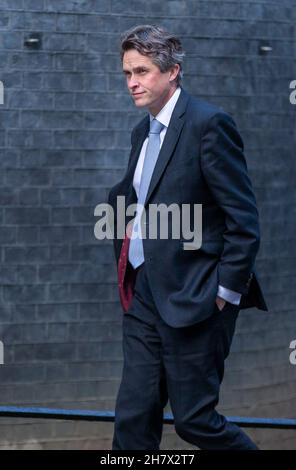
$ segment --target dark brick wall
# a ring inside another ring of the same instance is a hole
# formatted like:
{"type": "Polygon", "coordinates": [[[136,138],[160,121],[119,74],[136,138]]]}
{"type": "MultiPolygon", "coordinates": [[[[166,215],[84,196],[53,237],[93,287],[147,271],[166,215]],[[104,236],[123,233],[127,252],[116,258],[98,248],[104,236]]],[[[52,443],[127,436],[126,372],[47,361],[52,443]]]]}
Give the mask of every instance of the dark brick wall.
{"type": "MultiPolygon", "coordinates": [[[[296,78],[295,55],[295,36],[296,4],[293,0],[215,1],[80,0],[0,0],[0,77],[5,87],[5,102],[0,107],[0,260],[0,336],[5,348],[5,365],[0,366],[0,391],[2,404],[104,409],[113,409],[122,369],[121,331],[121,311],[117,292],[116,273],[111,243],[96,240],[93,231],[95,222],[94,207],[106,199],[108,188],[121,178],[129,157],[130,131],[143,114],[135,109],[126,91],[118,52],[119,34],[131,26],[145,22],[166,26],[181,37],[186,51],[184,87],[193,94],[217,103],[233,114],[245,141],[246,156],[260,211],[262,241],[257,266],[270,310],[269,314],[256,310],[241,311],[221,395],[220,409],[230,415],[293,417],[295,410],[296,368],[289,363],[289,343],[296,338],[295,285],[295,107],[289,103],[289,82],[296,78]],[[42,33],[42,49],[37,51],[25,49],[24,40],[32,32],[42,33]],[[258,54],[258,46],[267,41],[274,49],[267,57],[258,54]]],[[[109,448],[113,425],[0,418],[0,448],[109,448]]],[[[296,448],[294,432],[261,430],[251,433],[262,448],[296,448]]],[[[172,427],[166,426],[162,447],[190,448],[176,436],[172,427]]]]}

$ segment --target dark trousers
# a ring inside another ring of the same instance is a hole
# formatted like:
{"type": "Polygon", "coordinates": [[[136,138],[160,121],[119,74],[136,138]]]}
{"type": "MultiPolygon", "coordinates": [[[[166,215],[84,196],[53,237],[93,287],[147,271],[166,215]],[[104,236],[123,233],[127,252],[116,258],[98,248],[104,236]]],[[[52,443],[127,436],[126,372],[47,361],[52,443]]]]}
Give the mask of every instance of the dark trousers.
{"type": "Polygon", "coordinates": [[[135,293],[129,311],[123,315],[123,350],[124,360],[122,378],[116,402],[114,432],[112,450],[158,450],[161,441],[163,426],[163,410],[169,399],[174,419],[175,430],[182,439],[202,449],[213,450],[232,449],[236,450],[258,449],[243,431],[215,410],[219,397],[219,389],[224,375],[224,361],[229,353],[239,309],[237,306],[227,303],[221,312],[216,306],[214,312],[208,319],[188,327],[178,328],[171,327],[162,320],[156,308],[145,271],[145,262],[138,270],[135,286],[135,293]]]}

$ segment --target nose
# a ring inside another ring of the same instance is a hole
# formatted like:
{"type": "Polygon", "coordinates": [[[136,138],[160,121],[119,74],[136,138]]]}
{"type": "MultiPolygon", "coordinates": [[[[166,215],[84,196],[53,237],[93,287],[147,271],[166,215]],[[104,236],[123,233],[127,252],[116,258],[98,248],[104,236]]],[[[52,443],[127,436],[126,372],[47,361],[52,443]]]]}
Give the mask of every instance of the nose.
{"type": "Polygon", "coordinates": [[[130,77],[128,80],[128,86],[130,90],[131,90],[139,85],[138,79],[137,81],[135,78],[130,77]]]}

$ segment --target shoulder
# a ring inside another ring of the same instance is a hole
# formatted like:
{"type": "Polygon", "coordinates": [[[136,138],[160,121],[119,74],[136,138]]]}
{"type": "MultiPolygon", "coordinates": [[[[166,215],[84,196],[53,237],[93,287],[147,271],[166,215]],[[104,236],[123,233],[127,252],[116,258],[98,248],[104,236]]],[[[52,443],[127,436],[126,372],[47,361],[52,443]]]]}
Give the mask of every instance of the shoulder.
{"type": "Polygon", "coordinates": [[[208,126],[209,124],[214,123],[228,122],[230,124],[235,125],[234,118],[231,113],[226,110],[222,107],[201,98],[189,95],[187,110],[187,119],[193,123],[203,127],[204,128],[208,126]]]}
{"type": "Polygon", "coordinates": [[[192,132],[198,139],[208,134],[212,136],[223,136],[223,138],[234,141],[243,149],[243,143],[242,138],[238,129],[234,118],[231,113],[225,110],[224,108],[205,100],[189,95],[188,105],[186,112],[186,120],[192,132]]]}

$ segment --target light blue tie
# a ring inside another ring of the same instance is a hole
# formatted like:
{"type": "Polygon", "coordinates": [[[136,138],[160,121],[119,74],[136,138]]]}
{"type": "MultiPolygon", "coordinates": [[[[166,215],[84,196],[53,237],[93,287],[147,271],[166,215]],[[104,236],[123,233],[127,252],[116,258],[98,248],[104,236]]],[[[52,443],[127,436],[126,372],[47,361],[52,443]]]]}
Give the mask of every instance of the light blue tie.
{"type": "Polygon", "coordinates": [[[158,156],[160,148],[160,132],[165,126],[154,118],[151,122],[149,135],[141,177],[138,199],[139,208],[138,206],[133,228],[132,237],[130,241],[129,250],[129,260],[133,267],[135,269],[144,262],[144,257],[143,244],[141,236],[140,223],[142,213],[149,186],[153,172],[158,156]]]}

